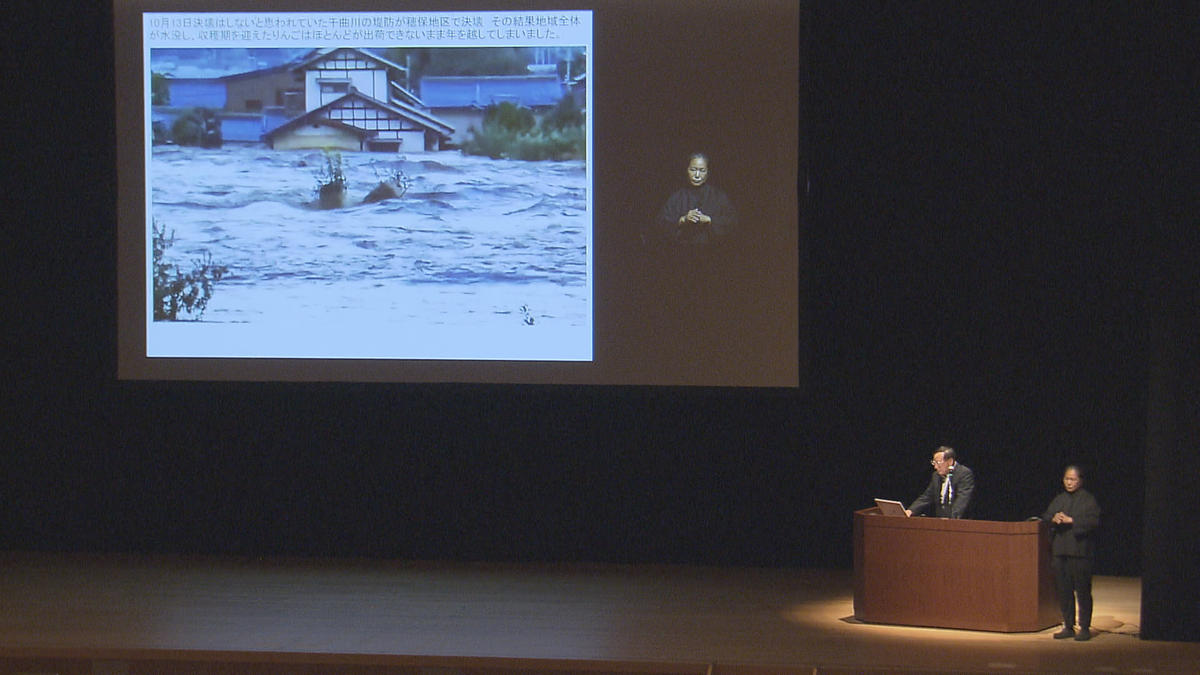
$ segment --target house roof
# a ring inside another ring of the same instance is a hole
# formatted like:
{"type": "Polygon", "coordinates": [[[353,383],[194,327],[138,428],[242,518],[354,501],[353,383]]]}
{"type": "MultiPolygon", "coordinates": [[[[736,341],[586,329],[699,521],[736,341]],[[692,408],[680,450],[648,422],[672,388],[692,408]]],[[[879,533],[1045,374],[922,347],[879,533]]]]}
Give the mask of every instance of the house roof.
{"type": "Polygon", "coordinates": [[[285,73],[295,68],[295,62],[290,62],[283,64],[237,73],[228,74],[219,79],[228,81],[258,78],[268,74],[277,73],[285,73]]]}
{"type": "Polygon", "coordinates": [[[391,61],[375,53],[352,47],[338,47],[317,50],[289,66],[294,69],[305,69],[315,63],[325,60],[339,52],[352,52],[367,60],[372,60],[403,72],[407,72],[407,67],[391,61]]]}
{"type": "Polygon", "coordinates": [[[304,124],[297,125],[285,124],[263,135],[263,139],[271,143],[270,139],[272,139],[288,130],[304,126],[323,126],[343,130],[356,136],[361,140],[369,138],[375,135],[376,131],[359,128],[340,120],[335,120],[323,117],[309,117],[304,124]]]}
{"type": "MultiPolygon", "coordinates": [[[[390,104],[379,101],[352,88],[348,94],[283,124],[264,135],[264,139],[268,141],[279,134],[310,124],[329,124],[350,127],[339,121],[331,120],[326,114],[331,110],[341,108],[356,100],[364,102],[371,107],[386,111],[392,115],[405,119],[427,129],[435,131],[444,136],[452,136],[455,128],[435,116],[407,105],[396,103],[390,104]]],[[[353,127],[358,131],[367,134],[375,133],[353,127]]]]}
{"type": "Polygon", "coordinates": [[[390,103],[381,105],[391,110],[407,117],[420,124],[438,131],[448,136],[453,134],[455,130],[453,126],[437,117],[427,110],[411,105],[399,100],[393,99],[390,103]]]}
{"type": "Polygon", "coordinates": [[[466,108],[481,107],[506,101],[527,107],[556,105],[564,94],[563,88],[556,74],[543,75],[489,76],[427,76],[422,78],[420,84],[421,98],[429,108],[466,108]]]}
{"type": "Polygon", "coordinates": [[[393,97],[393,101],[405,102],[421,108],[427,108],[423,101],[411,91],[395,82],[389,82],[390,86],[390,90],[393,97]]]}

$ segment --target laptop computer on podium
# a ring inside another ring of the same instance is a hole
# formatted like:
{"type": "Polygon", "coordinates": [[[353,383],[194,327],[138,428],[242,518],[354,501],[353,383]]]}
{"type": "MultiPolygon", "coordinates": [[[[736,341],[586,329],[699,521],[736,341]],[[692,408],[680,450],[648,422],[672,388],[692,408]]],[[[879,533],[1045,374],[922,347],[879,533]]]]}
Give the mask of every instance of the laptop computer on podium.
{"type": "Polygon", "coordinates": [[[898,501],[875,498],[875,502],[882,514],[886,516],[903,517],[909,517],[902,503],[898,501]]]}

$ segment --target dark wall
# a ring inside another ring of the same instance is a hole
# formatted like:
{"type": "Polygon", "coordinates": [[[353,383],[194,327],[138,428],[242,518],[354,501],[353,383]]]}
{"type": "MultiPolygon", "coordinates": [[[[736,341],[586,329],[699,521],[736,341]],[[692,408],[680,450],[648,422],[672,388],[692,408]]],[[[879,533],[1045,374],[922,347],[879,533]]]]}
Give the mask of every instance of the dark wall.
{"type": "Polygon", "coordinates": [[[1194,337],[1200,332],[1200,313],[1194,293],[1186,298],[1176,293],[1165,293],[1155,299],[1156,311],[1152,320],[1155,326],[1151,365],[1146,465],[1147,469],[1142,597],[1142,636],[1148,639],[1200,641],[1200,606],[1194,601],[1200,589],[1200,576],[1195,574],[1196,561],[1200,553],[1200,539],[1194,536],[1200,511],[1200,493],[1194,487],[1194,477],[1200,469],[1200,453],[1197,448],[1200,431],[1200,350],[1194,337]]]}
{"type": "Polygon", "coordinates": [[[1063,464],[1078,461],[1090,467],[1090,488],[1107,508],[1100,567],[1125,572],[1137,569],[1143,481],[1145,345],[1143,269],[1136,184],[1151,177],[1133,148],[1144,132],[1129,119],[1141,112],[1140,65],[1127,58],[1144,46],[1126,17],[1070,6],[923,3],[865,8],[821,3],[817,10],[814,183],[817,187],[813,242],[817,315],[814,325],[814,418],[820,420],[822,453],[863,467],[875,493],[914,477],[915,449],[946,442],[980,475],[976,517],[1017,518],[1038,513],[1057,488],[1063,464]]]}
{"type": "Polygon", "coordinates": [[[933,447],[950,443],[979,477],[976,518],[1019,519],[1038,513],[1058,489],[1062,464],[1083,461],[1106,515],[1098,571],[1136,575],[1141,565],[1148,346],[1139,182],[1153,179],[1156,167],[1142,154],[1143,68],[1155,65],[1143,37],[1146,21],[1091,7],[1012,3],[818,3],[812,14],[810,106],[802,126],[813,188],[808,206],[812,327],[808,393],[747,390],[116,382],[112,46],[109,9],[25,3],[10,16],[29,25],[55,25],[54,31],[25,31],[17,46],[42,72],[15,96],[5,162],[7,346],[1,506],[6,548],[379,556],[503,560],[585,560],[799,566],[849,566],[851,512],[877,496],[912,500],[924,486],[933,447]]]}

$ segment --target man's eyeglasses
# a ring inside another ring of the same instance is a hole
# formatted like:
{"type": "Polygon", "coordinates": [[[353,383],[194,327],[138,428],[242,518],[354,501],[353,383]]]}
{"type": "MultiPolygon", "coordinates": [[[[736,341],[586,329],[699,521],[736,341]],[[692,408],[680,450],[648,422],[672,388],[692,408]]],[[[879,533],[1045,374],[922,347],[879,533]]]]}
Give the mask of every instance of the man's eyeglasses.
{"type": "Polygon", "coordinates": [[[930,462],[932,466],[939,466],[945,463],[945,460],[931,460],[930,462]]]}

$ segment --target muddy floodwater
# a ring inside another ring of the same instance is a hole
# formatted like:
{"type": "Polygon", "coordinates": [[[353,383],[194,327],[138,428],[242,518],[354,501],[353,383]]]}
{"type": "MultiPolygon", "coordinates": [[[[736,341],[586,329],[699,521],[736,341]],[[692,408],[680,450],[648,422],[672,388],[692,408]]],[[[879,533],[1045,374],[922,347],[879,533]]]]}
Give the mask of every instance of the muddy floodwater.
{"type": "Polygon", "coordinates": [[[164,258],[186,271],[206,252],[227,269],[200,321],[153,322],[149,332],[151,351],[167,355],[308,356],[411,358],[587,358],[591,349],[592,285],[589,276],[590,217],[585,162],[525,162],[464,156],[454,151],[405,156],[385,153],[345,152],[339,155],[348,183],[344,208],[328,210],[316,208],[318,177],[328,160],[320,151],[275,151],[260,147],[190,148],[155,146],[149,168],[152,217],[175,238],[164,258]],[[397,170],[412,180],[404,197],[363,204],[368,193],[397,170]]]}

